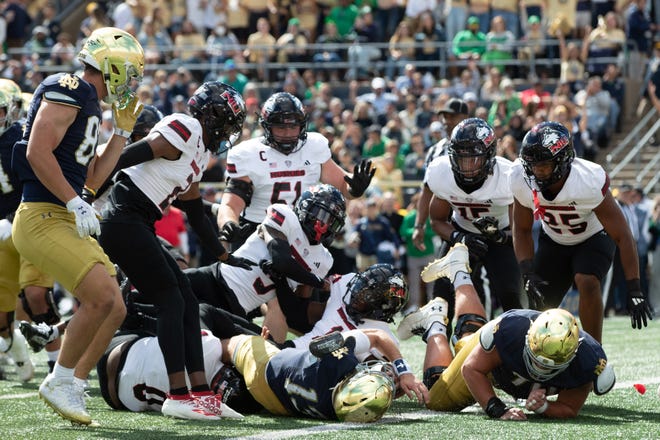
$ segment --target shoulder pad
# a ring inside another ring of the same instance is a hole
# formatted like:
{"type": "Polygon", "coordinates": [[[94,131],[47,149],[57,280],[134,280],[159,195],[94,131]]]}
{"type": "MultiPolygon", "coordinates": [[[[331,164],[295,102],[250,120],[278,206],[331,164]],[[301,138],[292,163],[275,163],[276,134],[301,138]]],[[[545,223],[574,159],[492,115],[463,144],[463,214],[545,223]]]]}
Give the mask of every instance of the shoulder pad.
{"type": "Polygon", "coordinates": [[[608,362],[605,367],[597,377],[594,383],[594,393],[597,395],[601,395],[605,394],[610,391],[613,387],[616,381],[615,374],[613,368],[608,362]]]}
{"type": "Polygon", "coordinates": [[[480,336],[480,343],[482,347],[485,351],[491,351],[494,346],[494,334],[499,323],[499,319],[493,320],[484,325],[481,329],[480,336]]]}

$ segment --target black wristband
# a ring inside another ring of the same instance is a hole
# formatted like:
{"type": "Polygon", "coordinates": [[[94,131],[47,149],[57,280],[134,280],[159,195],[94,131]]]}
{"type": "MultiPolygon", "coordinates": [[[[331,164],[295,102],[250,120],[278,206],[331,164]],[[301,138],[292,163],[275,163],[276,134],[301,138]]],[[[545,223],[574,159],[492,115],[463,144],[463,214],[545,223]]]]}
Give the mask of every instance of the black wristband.
{"type": "Polygon", "coordinates": [[[519,267],[522,274],[533,272],[533,261],[532,259],[528,259],[519,262],[519,267]]]}
{"type": "Polygon", "coordinates": [[[629,292],[636,291],[641,291],[641,288],[640,279],[633,279],[629,280],[626,280],[627,291],[629,292]]]}
{"type": "Polygon", "coordinates": [[[495,396],[495,397],[490,398],[487,404],[485,412],[491,418],[498,419],[508,411],[509,407],[506,406],[502,400],[495,396]]]}

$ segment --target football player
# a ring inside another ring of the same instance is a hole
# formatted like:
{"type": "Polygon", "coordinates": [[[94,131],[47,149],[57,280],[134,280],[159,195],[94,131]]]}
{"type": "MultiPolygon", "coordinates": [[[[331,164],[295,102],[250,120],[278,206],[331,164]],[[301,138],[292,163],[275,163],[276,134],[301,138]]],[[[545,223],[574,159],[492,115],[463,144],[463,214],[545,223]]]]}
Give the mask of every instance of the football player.
{"type": "Polygon", "coordinates": [[[579,314],[584,330],[600,342],[602,335],[603,305],[601,293],[602,281],[611,266],[616,246],[618,246],[628,289],[628,306],[633,329],[647,325],[647,319],[652,319],[651,310],[641,291],[636,245],[622,212],[609,190],[610,179],[601,166],[575,156],[571,134],[563,125],[555,122],[543,122],[533,127],[523,139],[520,156],[511,170],[510,185],[515,199],[513,213],[513,234],[515,251],[523,276],[524,286],[533,308],[557,307],[574,282],[579,293],[579,314]],[[532,235],[532,226],[535,219],[542,221],[536,254],[532,235]]]}
{"type": "MultiPolygon", "coordinates": [[[[404,318],[398,330],[406,335],[421,334],[427,345],[424,363],[426,384],[430,390],[428,408],[439,411],[459,411],[477,402],[491,418],[505,420],[527,420],[528,414],[522,408],[507,406],[495,393],[495,387],[518,399],[525,399],[525,409],[544,417],[562,419],[576,417],[592,389],[598,396],[609,392],[615,384],[615,375],[600,344],[587,333],[579,329],[576,319],[568,311],[554,308],[542,312],[526,309],[509,310],[480,328],[474,328],[472,333],[455,346],[455,357],[452,353],[446,331],[446,304],[443,299],[437,298],[416,312],[404,318]],[[547,398],[557,394],[555,401],[547,398]]],[[[456,244],[443,259],[437,260],[425,269],[423,276],[428,280],[447,276],[455,286],[457,310],[462,307],[476,311],[482,307],[469,275],[468,250],[463,244],[456,244]]]]}
{"type": "MultiPolygon", "coordinates": [[[[53,285],[52,279],[42,274],[28,261],[20,257],[15,247],[11,236],[12,220],[21,198],[21,184],[11,167],[11,156],[14,143],[20,140],[22,136],[21,128],[18,122],[13,119],[15,104],[9,88],[5,87],[6,82],[0,82],[0,245],[0,352],[7,353],[13,359],[19,379],[25,382],[31,380],[34,374],[34,367],[28,353],[25,339],[15,327],[14,319],[19,293],[27,291],[44,300],[53,285]]],[[[23,299],[25,294],[21,293],[23,299]]]]}
{"type": "MultiPolygon", "coordinates": [[[[367,270],[361,273],[351,273],[331,277],[330,293],[323,314],[311,330],[303,335],[286,342],[283,346],[293,346],[297,348],[304,348],[315,338],[334,331],[346,331],[354,329],[381,329],[397,341],[388,324],[393,322],[394,316],[407,304],[408,296],[408,290],[406,282],[402,273],[391,265],[382,263],[370,266],[367,270]]],[[[279,301],[285,310],[283,301],[279,301]]]]}
{"type": "Polygon", "coordinates": [[[248,389],[257,402],[272,414],[365,423],[379,420],[390,405],[395,396],[406,394],[411,399],[415,398],[421,403],[427,403],[428,391],[424,384],[417,380],[394,342],[387,333],[376,329],[362,329],[340,333],[334,332],[311,342],[308,347],[280,349],[260,336],[239,335],[223,341],[223,362],[235,364],[239,373],[243,375],[248,389]],[[358,359],[376,351],[393,362],[380,361],[361,363],[358,359]]]}
{"type": "MultiPolygon", "coordinates": [[[[496,135],[488,123],[478,118],[468,118],[459,123],[453,131],[448,147],[448,154],[435,159],[427,169],[424,181],[433,194],[429,209],[432,229],[451,246],[460,242],[466,244],[470,252],[473,280],[476,284],[481,275],[481,266],[486,269],[491,290],[504,310],[520,308],[520,274],[511,240],[509,222],[513,199],[508,183],[508,173],[513,163],[496,155],[496,135]]],[[[443,297],[450,303],[450,321],[453,314],[453,295],[449,285],[436,283],[434,287],[434,295],[443,297]]],[[[462,338],[462,325],[473,319],[458,315],[454,340],[462,338]]],[[[424,225],[416,220],[416,225],[424,225]]]]}
{"type": "Polygon", "coordinates": [[[202,347],[199,337],[199,313],[197,301],[185,276],[172,256],[163,248],[154,231],[153,225],[162,215],[162,210],[177,199],[187,215],[188,221],[203,243],[220,261],[247,269],[254,263],[228,253],[215,235],[211,223],[205,215],[199,187],[199,182],[212,154],[216,153],[221,145],[241,130],[245,115],[245,106],[241,96],[232,87],[220,82],[206,82],[199,87],[188,101],[189,114],[175,113],[164,118],[153,127],[148,136],[126,147],[118,161],[119,172],[110,191],[109,202],[104,209],[99,243],[140,293],[141,301],[158,305],[158,340],[163,353],[169,379],[169,391],[161,412],[172,417],[211,420],[219,420],[222,415],[222,406],[216,395],[211,392],[205,378],[202,347]]]}
{"type": "Polygon", "coordinates": [[[263,264],[249,272],[220,263],[201,268],[189,269],[186,273],[193,289],[200,301],[221,307],[237,315],[246,317],[249,312],[279,297],[287,322],[280,313],[272,312],[273,308],[267,313],[264,325],[268,327],[275,341],[284,342],[289,326],[300,332],[308,332],[307,311],[308,299],[311,295],[310,287],[330,291],[330,284],[325,278],[333,262],[332,256],[326,247],[343,228],[345,217],[345,201],[339,190],[329,184],[320,184],[304,191],[294,207],[279,203],[268,206],[265,217],[256,230],[234,254],[263,264]],[[272,274],[283,280],[284,286],[277,286],[272,274]]]}
{"type": "Polygon", "coordinates": [[[226,187],[216,217],[224,238],[235,246],[240,246],[261,221],[270,205],[276,203],[283,203],[293,207],[306,189],[320,182],[330,184],[339,189],[345,197],[358,198],[365,192],[375,172],[368,160],[356,165],[352,175],[345,173],[332,159],[327,139],[322,134],[307,131],[308,118],[299,99],[285,91],[273,95],[263,104],[259,120],[265,136],[259,138],[249,139],[229,149],[226,169],[228,177],[226,187]]]}
{"type": "Polygon", "coordinates": [[[140,81],[144,70],[144,52],[138,41],[131,35],[120,29],[105,27],[96,30],[87,38],[77,57],[84,66],[80,76],[68,73],[59,73],[47,77],[34,92],[22,140],[13,147],[12,166],[23,184],[22,198],[12,226],[12,238],[19,253],[41,271],[57,280],[80,301],[80,306],[73,318],[52,373],[47,376],[39,389],[39,394],[58,414],[74,423],[89,425],[92,419],[87,411],[83,396],[85,380],[124,318],[125,309],[116,280],[114,267],[99,245],[89,236],[100,232],[99,222],[91,206],[80,197],[86,178],[104,181],[113,169],[135,122],[140,105],[130,86],[140,81]],[[100,100],[112,105],[116,129],[105,151],[97,154],[96,150],[101,113],[100,100]]]}

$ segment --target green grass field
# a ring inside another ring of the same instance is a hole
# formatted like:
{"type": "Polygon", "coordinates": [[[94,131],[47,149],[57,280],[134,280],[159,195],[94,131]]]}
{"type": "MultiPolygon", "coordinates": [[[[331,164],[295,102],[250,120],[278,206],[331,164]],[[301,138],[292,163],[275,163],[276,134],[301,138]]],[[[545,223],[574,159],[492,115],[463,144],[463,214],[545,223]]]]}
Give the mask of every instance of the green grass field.
{"type": "MultiPolygon", "coordinates": [[[[37,396],[38,385],[46,373],[44,352],[35,356],[37,375],[28,385],[17,382],[10,367],[5,367],[10,380],[0,381],[0,439],[132,439],[139,440],[173,438],[232,438],[277,439],[312,437],[316,439],[461,439],[583,439],[660,439],[660,398],[657,393],[660,376],[660,322],[652,321],[649,327],[641,331],[632,329],[628,318],[618,317],[604,320],[604,348],[617,373],[617,384],[614,390],[602,397],[591,394],[577,420],[551,421],[532,414],[527,422],[490,421],[478,407],[471,407],[459,414],[431,412],[404,398],[398,400],[380,422],[368,425],[331,423],[313,420],[270,417],[266,415],[249,416],[241,420],[228,419],[212,423],[168,419],[157,413],[133,413],[113,411],[102,400],[95,377],[92,378],[88,408],[100,427],[88,428],[74,427],[54,414],[37,396]],[[632,387],[636,383],[644,384],[648,391],[642,396],[632,387]]],[[[402,350],[420,377],[425,346],[418,337],[403,343],[402,350]]]]}

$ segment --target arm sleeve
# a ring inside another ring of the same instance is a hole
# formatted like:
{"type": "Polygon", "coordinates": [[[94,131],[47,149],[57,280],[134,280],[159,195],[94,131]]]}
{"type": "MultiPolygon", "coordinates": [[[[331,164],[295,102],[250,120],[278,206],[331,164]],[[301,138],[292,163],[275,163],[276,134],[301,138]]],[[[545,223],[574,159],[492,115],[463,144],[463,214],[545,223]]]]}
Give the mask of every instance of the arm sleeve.
{"type": "Polygon", "coordinates": [[[201,243],[218,258],[227,252],[220,242],[216,235],[210,220],[204,213],[204,209],[201,197],[200,198],[189,200],[178,200],[177,205],[187,213],[189,224],[198,236],[201,243]]]}
{"type": "Polygon", "coordinates": [[[281,275],[303,284],[318,288],[322,288],[324,284],[324,280],[313,273],[309,272],[298,263],[293,257],[291,253],[290,247],[288,242],[279,238],[273,238],[267,245],[272,261],[272,268],[281,275]]]}

